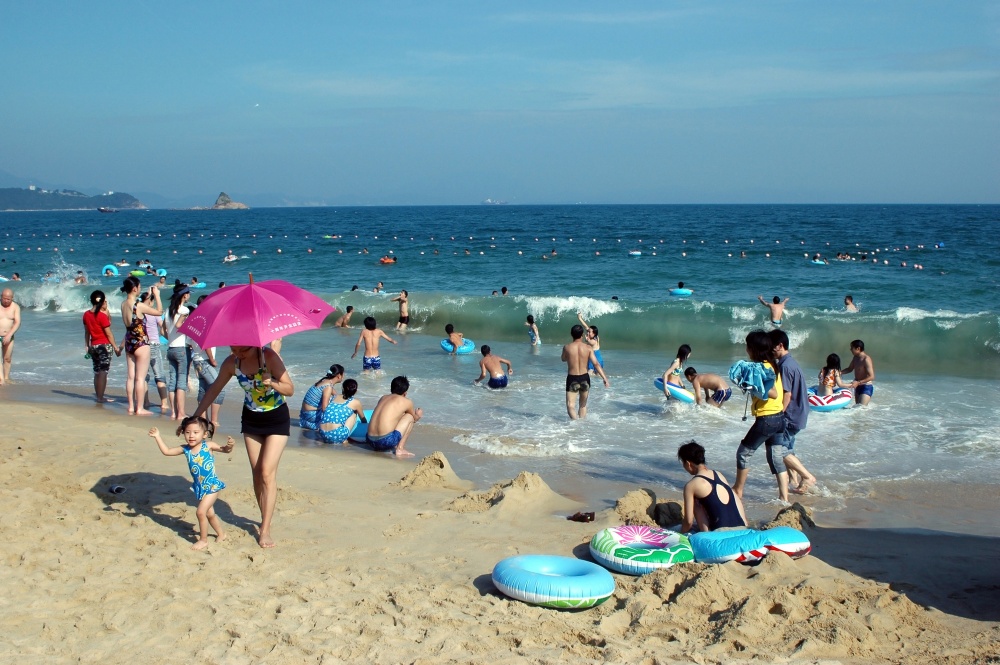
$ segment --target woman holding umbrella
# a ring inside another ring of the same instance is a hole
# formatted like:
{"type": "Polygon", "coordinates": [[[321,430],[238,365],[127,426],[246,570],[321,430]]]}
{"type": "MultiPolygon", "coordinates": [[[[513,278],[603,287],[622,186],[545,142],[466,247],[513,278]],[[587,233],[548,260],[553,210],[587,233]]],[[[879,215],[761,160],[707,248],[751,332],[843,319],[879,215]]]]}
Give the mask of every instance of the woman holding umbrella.
{"type": "Polygon", "coordinates": [[[229,346],[232,353],[219,367],[218,377],[206,391],[193,415],[203,415],[231,378],[236,377],[245,393],[242,421],[242,429],[253,477],[254,490],[261,513],[261,523],[258,540],[260,546],[266,548],[275,546],[270,534],[277,493],[276,477],[278,465],[290,432],[290,416],[286,400],[294,393],[294,385],[279,355],[264,345],[286,335],[319,328],[334,308],[319,297],[281,280],[270,280],[254,284],[251,273],[249,284],[228,286],[208,296],[178,329],[201,347],[229,346]]]}
{"type": "Polygon", "coordinates": [[[270,531],[277,495],[276,477],[279,462],[290,433],[290,415],[286,399],[294,393],[294,385],[280,357],[270,349],[251,346],[230,346],[232,353],[220,366],[217,379],[207,390],[192,416],[202,416],[232,377],[236,377],[245,394],[241,424],[253,478],[254,490],[261,514],[258,542],[263,549],[275,546],[270,531]]]}

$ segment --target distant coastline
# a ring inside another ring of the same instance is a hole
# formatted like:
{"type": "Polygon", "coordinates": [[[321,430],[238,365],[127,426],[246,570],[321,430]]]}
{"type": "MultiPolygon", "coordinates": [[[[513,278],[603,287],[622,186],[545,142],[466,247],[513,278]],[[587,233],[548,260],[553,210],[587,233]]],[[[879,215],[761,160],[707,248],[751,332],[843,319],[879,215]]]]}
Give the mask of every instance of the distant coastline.
{"type": "Polygon", "coordinates": [[[0,188],[0,211],[18,212],[27,211],[94,210],[100,208],[145,210],[147,206],[130,194],[119,192],[109,192],[94,196],[89,196],[78,191],[65,189],[57,190],[49,190],[33,187],[27,188],[0,188]]]}

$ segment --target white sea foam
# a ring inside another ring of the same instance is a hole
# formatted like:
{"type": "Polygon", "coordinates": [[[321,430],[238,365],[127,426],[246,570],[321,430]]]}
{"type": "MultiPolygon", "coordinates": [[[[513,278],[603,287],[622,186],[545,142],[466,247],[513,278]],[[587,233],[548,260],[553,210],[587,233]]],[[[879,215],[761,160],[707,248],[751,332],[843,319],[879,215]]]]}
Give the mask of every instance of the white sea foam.
{"type": "Polygon", "coordinates": [[[577,312],[581,313],[588,322],[599,317],[620,312],[622,308],[620,301],[599,300],[592,298],[579,296],[561,297],[537,296],[519,296],[515,299],[527,304],[528,312],[538,318],[548,315],[560,320],[564,315],[571,315],[574,319],[577,312]]]}

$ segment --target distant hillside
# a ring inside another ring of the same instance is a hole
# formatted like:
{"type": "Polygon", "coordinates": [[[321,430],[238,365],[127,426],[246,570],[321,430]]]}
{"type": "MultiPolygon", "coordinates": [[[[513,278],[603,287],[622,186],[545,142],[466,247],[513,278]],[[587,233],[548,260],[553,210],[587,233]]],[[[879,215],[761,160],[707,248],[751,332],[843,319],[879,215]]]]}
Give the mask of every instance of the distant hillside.
{"type": "Polygon", "coordinates": [[[43,189],[0,188],[0,210],[9,211],[44,210],[66,210],[95,209],[99,207],[122,209],[146,209],[143,203],[128,193],[113,192],[94,196],[89,196],[77,191],[64,189],[51,191],[43,189]]]}

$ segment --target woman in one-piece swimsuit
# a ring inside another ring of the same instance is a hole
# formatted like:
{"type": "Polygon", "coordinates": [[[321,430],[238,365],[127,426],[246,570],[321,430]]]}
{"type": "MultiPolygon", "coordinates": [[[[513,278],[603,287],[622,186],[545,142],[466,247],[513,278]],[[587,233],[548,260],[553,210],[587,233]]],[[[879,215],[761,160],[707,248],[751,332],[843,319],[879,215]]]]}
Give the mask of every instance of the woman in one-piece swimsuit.
{"type": "Polygon", "coordinates": [[[141,288],[139,280],[131,276],[124,280],[121,290],[127,295],[121,306],[122,320],[126,327],[124,346],[126,353],[127,369],[126,392],[128,400],[128,410],[129,414],[146,415],[152,414],[144,406],[147,388],[146,376],[149,368],[150,352],[145,320],[146,315],[160,316],[163,312],[158,289],[154,286],[149,288],[156,306],[138,301],[141,288]]]}

